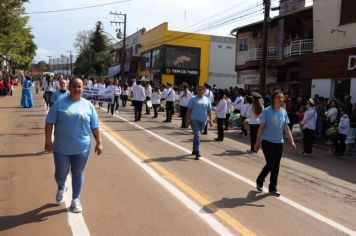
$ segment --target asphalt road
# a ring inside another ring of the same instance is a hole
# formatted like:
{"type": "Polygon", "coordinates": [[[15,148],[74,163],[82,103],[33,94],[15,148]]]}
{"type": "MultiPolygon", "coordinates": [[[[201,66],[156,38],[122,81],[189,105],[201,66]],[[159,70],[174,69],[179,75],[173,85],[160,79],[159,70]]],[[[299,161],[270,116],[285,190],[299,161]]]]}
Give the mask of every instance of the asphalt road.
{"type": "Polygon", "coordinates": [[[98,110],[101,122],[104,146],[104,154],[98,157],[92,152],[85,174],[85,185],[81,198],[84,214],[74,214],[66,211],[66,205],[58,206],[54,204],[56,187],[53,175],[54,168],[52,155],[43,152],[44,142],[44,120],[46,115],[41,95],[35,95],[36,106],[32,109],[19,108],[19,89],[13,97],[0,98],[0,235],[88,235],[142,235],[347,235],[356,235],[356,159],[351,157],[337,158],[322,150],[314,149],[313,157],[301,157],[291,152],[286,143],[281,166],[278,187],[283,196],[278,199],[264,192],[260,194],[255,191],[254,180],[265,163],[262,153],[252,155],[245,153],[249,146],[247,138],[240,138],[235,129],[226,133],[224,142],[215,142],[216,132],[215,128],[209,130],[209,134],[203,137],[201,151],[203,158],[197,162],[190,154],[192,145],[192,135],[190,129],[180,129],[179,119],[176,115],[173,123],[163,123],[164,113],[159,113],[159,119],[153,119],[144,114],[142,122],[134,123],[132,107],[120,108],[119,113],[113,117],[104,110],[98,110]]]}

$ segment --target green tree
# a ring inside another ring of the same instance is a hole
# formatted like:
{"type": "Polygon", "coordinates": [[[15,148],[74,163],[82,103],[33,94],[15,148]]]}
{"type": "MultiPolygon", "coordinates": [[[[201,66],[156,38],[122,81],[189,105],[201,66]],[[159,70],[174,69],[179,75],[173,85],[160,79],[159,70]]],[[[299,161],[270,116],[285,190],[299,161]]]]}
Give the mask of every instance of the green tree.
{"type": "Polygon", "coordinates": [[[37,64],[37,68],[42,72],[44,72],[48,70],[48,65],[45,61],[41,60],[43,61],[39,61],[37,64]]]}
{"type": "Polygon", "coordinates": [[[82,31],[78,32],[74,45],[78,52],[78,55],[75,62],[74,67],[74,74],[79,76],[82,75],[87,75],[102,76],[106,74],[108,68],[111,64],[111,57],[108,53],[108,51],[113,45],[104,32],[103,26],[100,21],[95,25],[95,30],[91,31],[82,31]]]}
{"type": "Polygon", "coordinates": [[[23,4],[29,0],[1,0],[0,5],[0,47],[1,53],[11,57],[11,62],[18,62],[18,67],[24,69],[28,69],[35,55],[37,47],[34,42],[34,37],[31,32],[31,28],[27,26],[28,21],[30,17],[23,16],[24,10],[23,4]]]}

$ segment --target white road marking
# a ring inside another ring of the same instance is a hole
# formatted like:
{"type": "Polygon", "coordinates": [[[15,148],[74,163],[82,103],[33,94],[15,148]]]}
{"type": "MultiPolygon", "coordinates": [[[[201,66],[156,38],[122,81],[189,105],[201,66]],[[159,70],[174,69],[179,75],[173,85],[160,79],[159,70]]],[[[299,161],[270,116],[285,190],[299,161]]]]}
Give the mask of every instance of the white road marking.
{"type": "Polygon", "coordinates": [[[220,235],[228,236],[233,235],[229,230],[210,214],[204,210],[197,204],[188,197],[181,191],[176,187],[157,173],[153,168],[146,164],[144,162],[121,143],[111,135],[107,132],[102,132],[105,137],[109,139],[112,143],[140,167],[156,181],[160,184],[175,197],[188,208],[196,214],[204,221],[214,230],[220,235]]]}
{"type": "MultiPolygon", "coordinates": [[[[90,233],[83,216],[82,213],[72,213],[70,209],[72,197],[72,179],[70,174],[68,174],[66,181],[67,192],[65,194],[65,200],[64,202],[67,209],[68,215],[68,223],[71,229],[73,236],[90,236],[90,233]]],[[[54,140],[54,132],[52,132],[52,140],[54,140]]],[[[48,114],[48,110],[46,110],[46,114],[48,114]]],[[[43,107],[46,107],[46,103],[45,106],[43,107]]]]}
{"type": "MultiPolygon", "coordinates": [[[[356,232],[353,230],[330,219],[317,212],[302,205],[286,197],[282,196],[277,198],[275,198],[285,203],[294,208],[299,210],[316,219],[348,235],[356,236],[356,232]]],[[[115,114],[114,116],[120,119],[141,130],[142,130],[158,139],[188,154],[191,154],[191,150],[189,150],[149,130],[120,116],[115,114]]],[[[203,157],[202,156],[201,160],[210,165],[231,176],[253,187],[257,184],[255,182],[224,167],[203,157]]],[[[265,187],[264,190],[265,192],[269,192],[265,187]]]]}

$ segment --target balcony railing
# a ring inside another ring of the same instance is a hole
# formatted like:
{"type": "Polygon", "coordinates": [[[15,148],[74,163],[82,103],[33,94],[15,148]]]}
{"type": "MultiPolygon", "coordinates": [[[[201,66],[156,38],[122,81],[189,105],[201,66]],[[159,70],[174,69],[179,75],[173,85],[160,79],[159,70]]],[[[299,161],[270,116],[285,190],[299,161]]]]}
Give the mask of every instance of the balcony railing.
{"type": "Polygon", "coordinates": [[[288,57],[292,56],[305,54],[313,52],[314,47],[314,43],[313,39],[307,39],[305,40],[301,40],[293,41],[288,45],[283,47],[283,57],[288,57]]]}
{"type": "MultiPolygon", "coordinates": [[[[258,60],[260,60],[262,56],[262,49],[260,48],[254,48],[249,50],[249,61],[258,60]]],[[[276,47],[270,47],[268,48],[267,59],[276,59],[277,57],[277,52],[276,47]]]]}

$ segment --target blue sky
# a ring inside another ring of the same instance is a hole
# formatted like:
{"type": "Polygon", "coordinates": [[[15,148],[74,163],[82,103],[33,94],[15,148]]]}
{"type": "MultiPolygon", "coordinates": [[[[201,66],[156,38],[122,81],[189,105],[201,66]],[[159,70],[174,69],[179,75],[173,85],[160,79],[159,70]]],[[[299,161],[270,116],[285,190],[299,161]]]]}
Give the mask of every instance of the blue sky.
{"type": "MultiPolygon", "coordinates": [[[[48,61],[47,56],[59,57],[61,54],[65,55],[69,55],[68,50],[73,50],[75,55],[75,49],[73,45],[76,35],[80,31],[93,29],[97,21],[102,21],[104,25],[105,31],[115,36],[115,26],[111,26],[110,21],[115,20],[110,11],[122,12],[127,14],[127,35],[134,33],[138,29],[144,27],[148,30],[166,21],[169,22],[169,28],[173,30],[178,30],[226,36],[228,36],[231,29],[263,19],[261,0],[178,0],[132,0],[130,1],[107,6],[81,10],[56,13],[42,14],[30,14],[30,18],[29,25],[32,27],[38,49],[35,61],[43,60],[48,61]],[[215,24],[223,21],[223,17],[231,16],[227,19],[235,18],[239,18],[220,27],[204,30],[203,29],[208,23],[215,24]]],[[[73,8],[116,2],[115,0],[53,0],[49,1],[39,0],[30,0],[30,3],[26,4],[26,12],[44,11],[73,8]]],[[[272,0],[272,6],[278,6],[278,0],[272,0]]]]}

